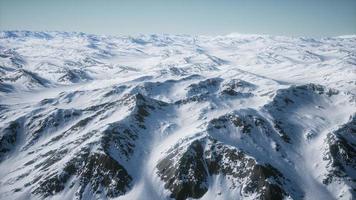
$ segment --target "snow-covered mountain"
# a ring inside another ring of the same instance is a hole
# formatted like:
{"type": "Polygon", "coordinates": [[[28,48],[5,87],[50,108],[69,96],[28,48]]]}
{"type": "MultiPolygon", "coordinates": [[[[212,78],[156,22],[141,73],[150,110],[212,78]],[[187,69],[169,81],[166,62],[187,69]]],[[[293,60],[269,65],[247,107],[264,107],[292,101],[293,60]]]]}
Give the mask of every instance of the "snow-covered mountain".
{"type": "Polygon", "coordinates": [[[322,39],[230,34],[226,36],[144,35],[128,37],[99,36],[80,33],[12,31],[2,31],[0,35],[0,199],[251,199],[311,199],[356,199],[356,36],[331,37],[322,39]]]}

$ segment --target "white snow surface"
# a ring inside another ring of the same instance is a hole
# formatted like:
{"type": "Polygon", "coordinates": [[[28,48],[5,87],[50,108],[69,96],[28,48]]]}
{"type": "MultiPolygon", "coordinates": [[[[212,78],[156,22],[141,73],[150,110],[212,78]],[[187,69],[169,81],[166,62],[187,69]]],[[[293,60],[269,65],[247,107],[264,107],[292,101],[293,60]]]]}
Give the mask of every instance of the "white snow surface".
{"type": "MultiPolygon", "coordinates": [[[[356,36],[345,36],[314,39],[316,38],[231,34],[224,36],[154,35],[124,36],[100,36],[81,33],[14,31],[1,31],[0,37],[0,135],[3,139],[7,128],[13,121],[21,124],[15,141],[0,161],[0,199],[73,199],[79,187],[79,180],[74,176],[67,182],[63,190],[50,196],[42,196],[33,192],[39,183],[34,181],[37,176],[41,180],[53,171],[60,171],[69,160],[80,153],[84,147],[90,147],[90,152],[101,152],[99,141],[105,131],[114,125],[133,127],[137,135],[132,155],[126,157],[113,146],[108,153],[126,169],[132,180],[125,193],[112,197],[94,193],[89,185],[85,188],[82,199],[170,199],[171,192],[157,173],[157,164],[173,149],[183,148],[192,141],[211,137],[229,147],[243,151],[258,163],[270,164],[280,171],[288,180],[283,185],[288,194],[284,199],[355,199],[355,183],[340,178],[327,185],[322,182],[329,172],[328,161],[324,159],[329,147],[327,141],[328,135],[348,122],[356,112],[356,36]],[[230,115],[246,117],[250,115],[262,117],[269,125],[266,129],[252,128],[251,135],[246,136],[243,131],[233,126],[210,131],[211,120],[230,115]],[[51,151],[59,151],[65,148],[69,150],[46,169],[34,166],[44,160],[43,155],[51,151]],[[153,107],[142,123],[145,128],[140,128],[140,122],[134,125],[134,113],[140,112],[140,100],[153,107]],[[89,122],[61,139],[51,142],[57,136],[64,135],[78,122],[93,115],[95,106],[101,108],[89,122]],[[273,124],[281,120],[291,142],[284,142],[273,124]],[[324,94],[318,94],[318,87],[323,88],[324,94]],[[145,100],[141,100],[135,94],[141,94],[145,100]],[[201,100],[190,100],[201,96],[201,100]],[[306,86],[306,91],[298,88],[306,86]],[[81,141],[74,144],[70,142],[81,141]],[[73,182],[74,186],[68,187],[73,182]]],[[[208,190],[200,199],[255,199],[257,194],[245,195],[240,192],[245,183],[243,179],[236,189],[232,189],[228,178],[222,174],[209,175],[208,190]]],[[[356,181],[355,169],[351,169],[351,177],[356,181]]]]}

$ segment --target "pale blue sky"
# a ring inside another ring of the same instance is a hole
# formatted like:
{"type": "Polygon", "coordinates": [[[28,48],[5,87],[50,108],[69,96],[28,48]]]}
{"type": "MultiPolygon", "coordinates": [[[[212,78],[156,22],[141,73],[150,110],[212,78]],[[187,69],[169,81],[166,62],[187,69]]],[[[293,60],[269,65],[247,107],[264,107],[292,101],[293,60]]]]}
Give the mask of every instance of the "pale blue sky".
{"type": "Polygon", "coordinates": [[[202,34],[214,35],[232,33],[230,32],[300,36],[330,36],[350,34],[356,34],[356,0],[175,0],[153,0],[149,1],[127,0],[48,0],[0,0],[0,30],[41,30],[76,31],[100,34],[121,35],[146,33],[202,34]]]}

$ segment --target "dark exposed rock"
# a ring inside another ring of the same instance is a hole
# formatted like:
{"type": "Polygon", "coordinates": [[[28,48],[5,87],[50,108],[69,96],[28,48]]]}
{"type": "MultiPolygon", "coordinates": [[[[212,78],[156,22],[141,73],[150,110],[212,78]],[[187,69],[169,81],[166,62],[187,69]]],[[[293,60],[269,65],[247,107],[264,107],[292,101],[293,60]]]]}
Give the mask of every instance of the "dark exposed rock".
{"type": "Polygon", "coordinates": [[[174,103],[176,105],[182,105],[193,102],[202,102],[207,100],[208,99],[208,95],[206,94],[199,94],[201,95],[196,95],[183,99],[179,100],[174,103]]]}
{"type": "Polygon", "coordinates": [[[239,93],[234,90],[230,88],[229,89],[225,89],[221,91],[221,94],[225,95],[236,96],[239,94],[239,93]]]}
{"type": "Polygon", "coordinates": [[[241,132],[246,134],[251,133],[251,132],[253,128],[265,126],[266,123],[264,119],[263,119],[259,116],[258,115],[244,114],[244,112],[240,113],[238,112],[234,112],[236,113],[227,114],[211,120],[209,124],[209,125],[208,129],[215,128],[217,129],[226,128],[230,125],[232,125],[238,128],[242,131],[241,132]]]}
{"type": "Polygon", "coordinates": [[[129,95],[120,100],[110,104],[105,103],[95,107],[86,108],[73,113],[57,110],[55,117],[51,117],[53,114],[38,114],[33,116],[32,120],[44,125],[44,128],[39,127],[30,130],[40,133],[44,130],[48,130],[68,120],[78,120],[66,130],[57,135],[40,147],[45,147],[75,133],[79,133],[75,140],[66,142],[63,148],[59,149],[54,149],[43,154],[38,158],[25,164],[41,172],[46,175],[36,178],[36,187],[32,190],[33,194],[40,196],[47,197],[57,194],[67,188],[71,189],[75,183],[70,180],[80,183],[75,194],[78,198],[82,198],[85,188],[90,186],[91,192],[109,197],[116,197],[125,194],[131,186],[132,178],[128,173],[123,165],[119,163],[116,159],[122,159],[128,161],[133,153],[136,145],[135,141],[138,137],[138,130],[146,128],[142,126],[152,111],[168,104],[154,100],[139,94],[129,95]],[[126,122],[119,121],[111,123],[103,129],[93,130],[82,133],[80,132],[94,119],[105,116],[104,113],[111,109],[114,109],[114,105],[127,106],[131,109],[131,114],[123,120],[126,122]],[[53,167],[57,167],[69,153],[70,149],[65,147],[76,146],[86,144],[81,150],[73,155],[69,161],[65,161],[65,165],[53,171],[53,167]],[[94,137],[99,138],[90,143],[85,144],[89,139],[94,137]],[[93,152],[90,146],[96,146],[96,150],[93,152]],[[76,117],[87,116],[79,120],[76,117]],[[57,123],[56,118],[62,119],[57,123]],[[126,123],[127,119],[131,123],[126,123]],[[111,156],[115,153],[115,157],[111,156]],[[60,116],[57,116],[59,111],[60,116]]]}
{"type": "Polygon", "coordinates": [[[171,191],[171,197],[176,199],[199,198],[205,194],[209,187],[208,182],[209,176],[216,174],[222,174],[227,177],[231,177],[232,185],[232,189],[239,187],[243,188],[243,195],[248,196],[254,193],[258,194],[259,199],[283,199],[287,194],[282,187],[284,178],[282,174],[275,168],[270,165],[263,165],[259,164],[252,158],[246,156],[245,153],[234,148],[229,147],[210,138],[203,138],[205,139],[195,140],[186,147],[182,146],[169,151],[166,157],[161,160],[157,165],[158,173],[159,177],[165,182],[165,187],[171,191]]]}
{"type": "Polygon", "coordinates": [[[24,147],[24,150],[28,148],[45,133],[56,130],[60,125],[67,123],[81,115],[81,113],[79,110],[71,109],[68,110],[64,109],[55,109],[47,113],[39,113],[35,115],[30,117],[26,125],[28,128],[31,135],[30,139],[24,147]]]}
{"type": "Polygon", "coordinates": [[[52,173],[42,179],[33,191],[34,194],[41,195],[44,197],[50,196],[62,191],[66,187],[68,187],[68,181],[73,177],[79,181],[80,185],[76,194],[81,200],[85,188],[89,185],[94,193],[104,193],[108,197],[116,197],[126,193],[130,186],[132,179],[123,166],[121,165],[107,154],[97,153],[90,154],[88,149],[83,149],[83,152],[67,162],[62,171],[52,173]]]}
{"type": "Polygon", "coordinates": [[[178,158],[179,160],[177,164],[173,163],[172,159],[177,155],[174,154],[179,152],[170,153],[166,158],[162,160],[158,163],[157,168],[162,179],[162,180],[166,182],[165,187],[172,191],[171,197],[178,200],[187,199],[188,197],[195,198],[200,198],[207,190],[207,172],[205,169],[205,164],[203,154],[203,148],[200,143],[197,141],[192,143],[184,153],[178,158]]]}
{"type": "Polygon", "coordinates": [[[242,80],[236,79],[232,79],[227,82],[223,83],[220,90],[221,90],[220,94],[225,95],[231,96],[250,97],[254,95],[250,92],[253,91],[256,87],[256,86],[248,82],[242,80]]]}
{"type": "Polygon", "coordinates": [[[126,89],[129,87],[125,85],[120,85],[122,86],[113,86],[111,90],[103,95],[104,98],[109,97],[113,95],[120,94],[126,89]]]}
{"type": "Polygon", "coordinates": [[[133,154],[135,146],[135,141],[138,137],[137,133],[131,128],[128,127],[119,123],[115,123],[117,124],[110,124],[110,127],[103,132],[102,140],[102,144],[104,151],[108,151],[110,149],[116,149],[119,151],[120,155],[124,156],[127,161],[132,154],[133,154]]]}
{"type": "Polygon", "coordinates": [[[144,123],[144,119],[149,116],[150,112],[151,111],[162,108],[163,106],[167,106],[168,104],[164,102],[149,98],[139,93],[138,94],[130,95],[125,96],[122,101],[124,106],[130,106],[132,110],[132,115],[134,119],[138,122],[138,126],[141,128],[146,129],[146,127],[144,123]]]}
{"type": "Polygon", "coordinates": [[[6,127],[1,130],[0,128],[0,162],[1,162],[5,154],[11,151],[11,150],[15,145],[19,136],[19,132],[21,127],[20,123],[17,121],[13,121],[9,123],[7,127],[6,127]]]}
{"type": "Polygon", "coordinates": [[[277,182],[277,183],[281,184],[279,181],[278,177],[282,178],[283,176],[280,172],[270,165],[254,165],[254,166],[250,172],[249,177],[249,182],[244,189],[245,193],[253,192],[257,192],[261,193],[260,195],[260,199],[281,200],[282,200],[285,194],[286,194],[281,187],[277,184],[271,183],[267,181],[265,181],[269,178],[274,177],[277,182]]]}
{"type": "Polygon", "coordinates": [[[345,124],[334,132],[328,134],[326,141],[328,145],[328,148],[324,157],[324,160],[327,160],[328,162],[327,168],[329,172],[323,181],[324,184],[329,184],[335,179],[342,179],[351,184],[355,189],[356,185],[356,124],[356,115],[353,115],[350,120],[350,121],[345,124]]]}
{"type": "Polygon", "coordinates": [[[51,150],[42,155],[39,156],[45,159],[34,166],[35,169],[46,171],[48,168],[49,167],[61,160],[68,152],[68,149],[65,148],[54,150],[51,150]]]}
{"type": "Polygon", "coordinates": [[[56,81],[65,83],[69,82],[72,83],[76,83],[82,81],[86,81],[91,80],[91,77],[85,72],[81,70],[74,69],[66,70],[64,75],[57,79],[59,80],[56,81]]]}
{"type": "Polygon", "coordinates": [[[274,127],[278,132],[283,140],[288,143],[292,142],[291,141],[290,137],[288,135],[282,127],[282,124],[284,124],[280,121],[275,121],[274,123],[274,127]]]}
{"type": "Polygon", "coordinates": [[[189,97],[202,94],[207,94],[216,92],[219,88],[220,83],[224,80],[221,78],[211,78],[209,79],[208,79],[189,85],[187,95],[189,97]]]}
{"type": "Polygon", "coordinates": [[[316,84],[310,83],[311,84],[303,85],[295,87],[295,90],[303,90],[307,91],[310,90],[314,92],[315,92],[320,95],[325,94],[330,97],[330,96],[339,94],[339,91],[334,89],[329,88],[325,88],[324,86],[316,84]]]}

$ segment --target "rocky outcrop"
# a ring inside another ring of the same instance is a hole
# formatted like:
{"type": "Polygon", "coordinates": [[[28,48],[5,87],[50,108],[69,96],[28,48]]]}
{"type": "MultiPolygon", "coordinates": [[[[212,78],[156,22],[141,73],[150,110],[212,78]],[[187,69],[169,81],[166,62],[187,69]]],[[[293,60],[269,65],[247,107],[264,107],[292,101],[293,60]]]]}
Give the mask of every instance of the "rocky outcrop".
{"type": "Polygon", "coordinates": [[[209,137],[192,141],[187,144],[180,145],[179,147],[168,151],[166,156],[157,164],[157,172],[160,177],[165,183],[165,187],[171,191],[171,197],[180,200],[190,198],[200,198],[206,193],[209,187],[209,179],[215,175],[221,174],[229,179],[230,185],[230,190],[241,190],[243,196],[247,197],[251,196],[255,196],[259,199],[283,199],[287,194],[283,187],[284,177],[277,169],[270,165],[259,164],[254,158],[247,156],[244,152],[230,146],[225,145],[209,137]]]}

